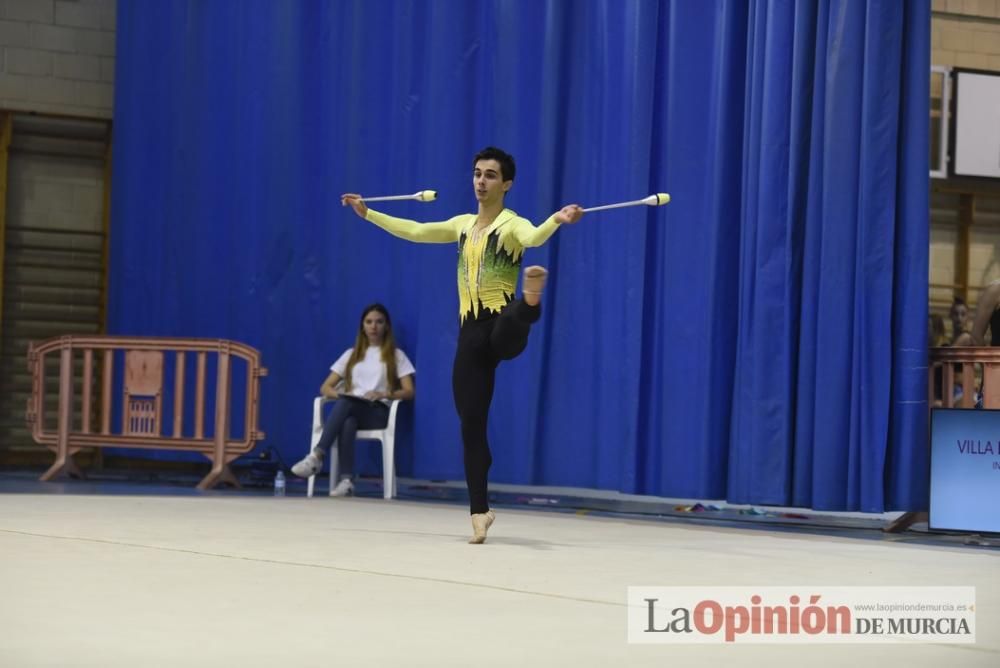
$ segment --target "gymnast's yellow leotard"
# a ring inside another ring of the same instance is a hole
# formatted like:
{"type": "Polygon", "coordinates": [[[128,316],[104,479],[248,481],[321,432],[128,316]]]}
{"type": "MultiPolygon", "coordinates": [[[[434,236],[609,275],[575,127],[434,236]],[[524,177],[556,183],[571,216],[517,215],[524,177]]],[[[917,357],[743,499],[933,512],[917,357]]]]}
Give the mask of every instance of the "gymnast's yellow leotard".
{"type": "Polygon", "coordinates": [[[420,243],[448,243],[457,241],[459,245],[458,272],[457,279],[460,304],[460,317],[463,322],[470,317],[477,320],[481,315],[498,314],[506,304],[514,299],[516,285],[524,248],[540,246],[561,226],[552,215],[538,228],[511,210],[505,208],[482,234],[474,237],[472,231],[477,219],[476,214],[461,214],[443,222],[425,223],[390,216],[368,209],[366,219],[397,237],[420,243]]]}

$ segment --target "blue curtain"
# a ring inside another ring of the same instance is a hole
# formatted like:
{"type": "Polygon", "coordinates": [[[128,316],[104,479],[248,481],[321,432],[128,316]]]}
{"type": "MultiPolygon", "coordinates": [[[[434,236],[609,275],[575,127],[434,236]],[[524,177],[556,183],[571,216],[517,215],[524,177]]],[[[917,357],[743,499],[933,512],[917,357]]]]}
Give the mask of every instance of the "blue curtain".
{"type": "Polygon", "coordinates": [[[490,426],[494,482],[575,486],[647,494],[864,511],[926,508],[926,380],[929,4],[926,0],[712,1],[386,1],[166,0],[154,3],[120,2],[118,12],[109,332],[233,338],[260,348],[271,371],[263,386],[261,427],[287,460],[307,449],[310,402],[333,360],[353,342],[363,305],[381,300],[392,314],[398,341],[418,367],[411,442],[400,473],[434,479],[462,479],[461,446],[449,380],[458,326],[454,245],[415,245],[391,237],[338,205],[342,191],[378,195],[437,189],[436,203],[386,203],[380,210],[429,222],[472,210],[471,157],[482,146],[498,145],[516,155],[519,172],[506,204],[537,223],[566,202],[594,205],[670,191],[672,204],[589,215],[525,257],[552,270],[542,318],[524,355],[500,367],[490,426]]]}

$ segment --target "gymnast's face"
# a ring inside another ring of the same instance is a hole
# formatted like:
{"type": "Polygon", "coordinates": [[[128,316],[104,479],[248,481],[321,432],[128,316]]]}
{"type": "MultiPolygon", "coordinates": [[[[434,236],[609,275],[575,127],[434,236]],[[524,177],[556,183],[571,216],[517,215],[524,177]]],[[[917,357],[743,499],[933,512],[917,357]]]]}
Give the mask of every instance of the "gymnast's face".
{"type": "Polygon", "coordinates": [[[363,320],[363,328],[370,346],[381,346],[386,330],[386,321],[384,316],[376,310],[372,310],[367,313],[363,320]]]}
{"type": "Polygon", "coordinates": [[[503,201],[504,195],[512,185],[512,181],[503,181],[500,165],[498,161],[490,159],[477,161],[474,168],[473,177],[474,190],[478,201],[482,206],[503,201]]]}

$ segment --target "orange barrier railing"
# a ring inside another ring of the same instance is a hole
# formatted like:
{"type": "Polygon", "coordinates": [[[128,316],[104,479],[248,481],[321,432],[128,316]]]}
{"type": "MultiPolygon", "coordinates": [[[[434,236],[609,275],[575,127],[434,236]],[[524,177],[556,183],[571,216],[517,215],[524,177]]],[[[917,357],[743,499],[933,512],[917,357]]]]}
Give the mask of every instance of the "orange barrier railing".
{"type": "Polygon", "coordinates": [[[983,408],[1000,408],[1000,347],[938,347],[929,349],[928,380],[929,407],[974,408],[981,394],[983,408]],[[961,392],[956,392],[957,387],[961,387],[961,392]]]}
{"type": "Polygon", "coordinates": [[[32,392],[25,415],[34,440],[56,452],[56,461],[40,478],[45,482],[63,473],[83,477],[72,456],[82,448],[117,447],[194,451],[212,460],[212,469],[197,486],[206,490],[221,482],[240,486],[228,463],[252,450],[256,442],[266,437],[257,427],[259,408],[259,379],[268,373],[260,364],[260,352],[250,346],[229,340],[106,336],[66,336],[29,345],[28,364],[32,377],[32,392]],[[234,359],[247,362],[243,438],[231,438],[231,378],[234,359]],[[58,356],[58,404],[55,430],[49,428],[51,412],[46,414],[46,356],[58,356]],[[196,369],[193,428],[184,422],[186,354],[195,354],[196,369]],[[163,435],[163,412],[167,354],[173,354],[172,432],[163,435]],[[216,369],[213,433],[207,433],[205,422],[206,371],[211,355],[216,369]],[[112,426],[115,353],[120,352],[124,360],[120,384],[122,392],[120,429],[112,426]],[[100,355],[99,378],[95,378],[95,355],[100,355]],[[74,388],[79,383],[82,400],[75,402],[74,388]],[[82,377],[76,377],[75,370],[82,359],[82,377]],[[92,423],[95,412],[99,421],[96,430],[92,423]],[[100,396],[96,412],[94,394],[100,396]]]}

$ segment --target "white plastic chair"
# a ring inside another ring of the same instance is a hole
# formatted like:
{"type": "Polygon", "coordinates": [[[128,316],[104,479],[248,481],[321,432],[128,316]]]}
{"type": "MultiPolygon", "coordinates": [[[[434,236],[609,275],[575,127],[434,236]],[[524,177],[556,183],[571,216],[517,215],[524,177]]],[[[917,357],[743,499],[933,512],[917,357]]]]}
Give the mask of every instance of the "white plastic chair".
{"type": "MultiPolygon", "coordinates": [[[[372,430],[357,430],[356,440],[376,440],[381,442],[382,447],[383,469],[384,499],[390,499],[396,496],[396,482],[394,460],[396,417],[401,400],[396,399],[390,402],[387,425],[384,429],[372,430]]],[[[313,451],[320,439],[324,424],[322,406],[333,400],[322,396],[314,398],[312,435],[309,452],[313,451]]],[[[330,469],[330,492],[337,485],[339,465],[338,458],[338,440],[335,440],[329,451],[330,469]]],[[[312,498],[314,490],[315,475],[308,477],[307,496],[312,498]]]]}

